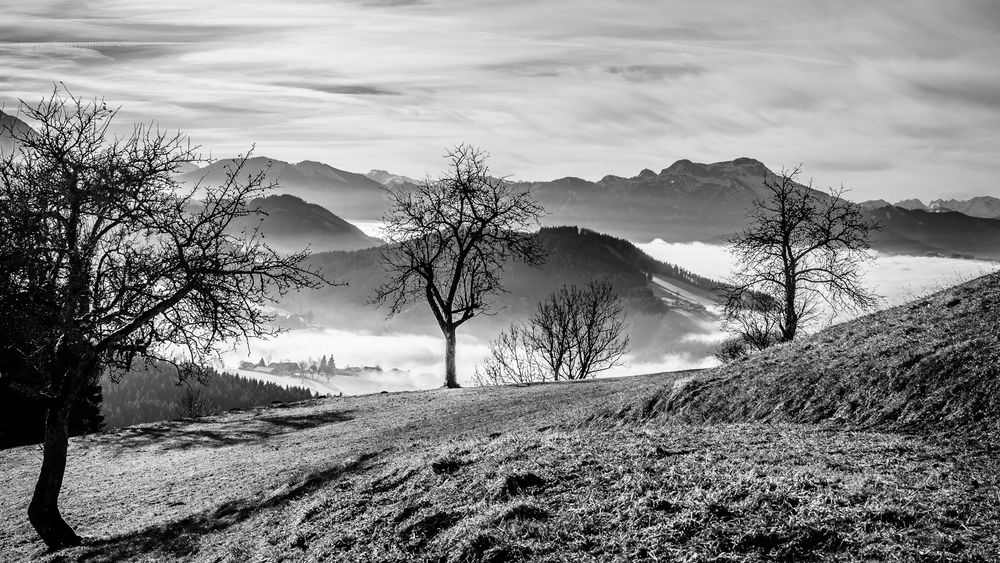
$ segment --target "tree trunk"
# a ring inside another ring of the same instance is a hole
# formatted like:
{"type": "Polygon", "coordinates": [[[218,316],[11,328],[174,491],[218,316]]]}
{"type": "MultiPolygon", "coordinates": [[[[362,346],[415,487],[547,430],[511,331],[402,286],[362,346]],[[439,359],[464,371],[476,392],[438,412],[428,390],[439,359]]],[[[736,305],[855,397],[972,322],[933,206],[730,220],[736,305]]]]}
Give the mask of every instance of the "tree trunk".
{"type": "Polygon", "coordinates": [[[789,342],[793,340],[797,332],[798,314],[795,308],[795,293],[794,288],[790,291],[786,291],[785,308],[784,322],[782,328],[782,342],[789,342]]]}
{"type": "Polygon", "coordinates": [[[80,544],[82,540],[64,520],[59,512],[58,501],[66,466],[68,442],[68,421],[73,398],[61,399],[56,400],[50,405],[46,415],[42,466],[28,510],[29,521],[50,550],[56,550],[80,544]]]}
{"type": "Polygon", "coordinates": [[[455,359],[456,351],[456,336],[454,328],[449,328],[445,330],[446,349],[445,353],[446,371],[446,377],[445,388],[461,388],[457,381],[456,363],[455,359]]]}

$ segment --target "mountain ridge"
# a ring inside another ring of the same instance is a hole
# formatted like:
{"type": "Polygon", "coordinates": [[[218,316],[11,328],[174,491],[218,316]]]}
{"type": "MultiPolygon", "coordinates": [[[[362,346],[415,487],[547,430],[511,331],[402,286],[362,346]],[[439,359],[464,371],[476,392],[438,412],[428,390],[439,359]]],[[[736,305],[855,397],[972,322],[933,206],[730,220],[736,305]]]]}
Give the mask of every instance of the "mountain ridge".
{"type": "Polygon", "coordinates": [[[297,196],[289,194],[275,194],[249,201],[247,207],[261,211],[235,220],[231,226],[234,231],[259,228],[269,245],[281,252],[296,252],[308,246],[314,252],[341,250],[356,250],[381,245],[381,240],[366,236],[358,227],[334,214],[325,207],[307,202],[297,196]]]}
{"type": "MultiPolygon", "coordinates": [[[[321,162],[306,160],[294,164],[264,156],[257,156],[248,159],[240,171],[241,178],[261,173],[265,173],[265,181],[276,184],[273,192],[277,194],[291,194],[311,203],[319,204],[336,215],[351,220],[374,220],[381,216],[385,203],[382,185],[362,174],[345,171],[321,162]]],[[[180,181],[189,185],[203,182],[216,185],[225,181],[228,172],[236,163],[236,159],[221,159],[207,166],[177,175],[180,181]]]]}
{"type": "Polygon", "coordinates": [[[0,109],[0,152],[7,154],[11,152],[15,147],[15,143],[11,134],[15,132],[19,134],[33,131],[31,127],[17,116],[6,112],[0,109]]]}
{"type": "MultiPolygon", "coordinates": [[[[616,292],[623,300],[628,315],[636,353],[647,354],[664,347],[676,347],[677,352],[692,352],[703,358],[712,354],[714,344],[706,342],[681,342],[683,335],[689,333],[707,333],[714,313],[696,300],[678,298],[686,293],[697,295],[705,300],[713,300],[717,282],[648,256],[628,241],[579,227],[545,227],[536,235],[549,257],[539,269],[515,262],[508,264],[503,274],[505,292],[495,297],[493,314],[482,316],[462,328],[479,337],[491,338],[512,320],[528,316],[539,301],[565,284],[582,285],[593,279],[605,279],[611,282],[616,292]],[[665,292],[656,279],[674,287],[665,292]]],[[[307,263],[346,285],[286,295],[282,303],[283,308],[331,327],[342,327],[346,321],[351,328],[435,335],[441,334],[425,303],[414,303],[391,319],[385,319],[386,311],[373,308],[368,301],[387,276],[381,262],[381,248],[370,248],[354,251],[321,252],[310,256],[307,263]]]]}

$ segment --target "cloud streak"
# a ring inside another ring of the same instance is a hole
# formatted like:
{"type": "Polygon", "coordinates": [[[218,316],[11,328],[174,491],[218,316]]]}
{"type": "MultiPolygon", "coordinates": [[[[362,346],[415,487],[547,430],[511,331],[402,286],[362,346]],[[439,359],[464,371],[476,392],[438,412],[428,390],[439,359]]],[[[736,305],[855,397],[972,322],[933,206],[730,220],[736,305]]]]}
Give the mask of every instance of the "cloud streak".
{"type": "Polygon", "coordinates": [[[528,1],[462,2],[455,0],[393,1],[198,2],[187,0],[155,4],[92,0],[81,2],[41,1],[6,7],[0,30],[0,100],[9,107],[17,99],[37,100],[61,80],[78,95],[101,96],[122,107],[124,120],[157,120],[165,127],[182,129],[218,156],[243,151],[254,141],[260,154],[291,161],[315,159],[358,172],[378,167],[417,178],[440,169],[442,148],[463,141],[484,145],[493,155],[495,170],[529,180],[575,175],[595,179],[610,173],[629,177],[643,168],[661,169],[680,157],[709,162],[750,155],[775,168],[802,163],[819,185],[847,185],[859,199],[965,197],[990,193],[1000,169],[995,153],[1000,131],[1000,77],[993,62],[1000,59],[1000,28],[997,4],[988,0],[806,3],[789,0],[764,0],[736,4],[719,0],[679,0],[668,4],[635,0],[528,1]]]}

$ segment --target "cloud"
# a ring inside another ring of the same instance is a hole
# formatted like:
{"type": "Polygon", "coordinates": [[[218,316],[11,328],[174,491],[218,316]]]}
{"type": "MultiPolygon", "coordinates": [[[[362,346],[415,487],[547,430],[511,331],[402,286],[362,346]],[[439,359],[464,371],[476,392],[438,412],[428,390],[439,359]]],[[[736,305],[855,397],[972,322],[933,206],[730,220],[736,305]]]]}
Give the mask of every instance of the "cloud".
{"type": "Polygon", "coordinates": [[[292,88],[298,88],[330,94],[357,95],[373,95],[377,96],[386,95],[400,95],[399,92],[377,86],[345,84],[333,84],[300,82],[281,82],[274,85],[292,88]]]}
{"type": "MultiPolygon", "coordinates": [[[[1000,266],[996,262],[929,257],[895,256],[876,254],[874,262],[866,267],[862,282],[882,297],[886,306],[896,305],[924,294],[966,281],[997,270],[1000,266]]],[[[724,246],[705,243],[669,243],[657,239],[651,242],[636,244],[640,249],[656,259],[679,265],[695,273],[721,280],[728,276],[733,266],[733,258],[724,246]]]]}
{"type": "Polygon", "coordinates": [[[741,4],[716,0],[679,0],[672,2],[585,0],[574,2],[512,0],[508,2],[299,0],[282,3],[179,0],[154,4],[93,0],[83,3],[40,1],[7,7],[0,28],[0,102],[39,98],[61,80],[84,96],[102,96],[123,108],[122,119],[150,120],[185,131],[216,154],[236,153],[256,141],[259,153],[290,161],[317,159],[348,170],[384,169],[415,177],[437,173],[441,148],[464,140],[483,145],[494,155],[494,170],[538,181],[572,175],[593,179],[609,174],[627,175],[643,168],[659,169],[680,158],[713,162],[749,154],[772,167],[801,162],[819,185],[850,185],[859,199],[964,197],[989,193],[1000,170],[994,147],[1000,127],[999,80],[994,68],[1000,52],[996,2],[990,0],[808,3],[772,0],[741,4]]]}
{"type": "Polygon", "coordinates": [[[704,67],[688,64],[679,64],[677,65],[633,65],[608,67],[608,72],[614,75],[619,75],[628,80],[636,82],[648,82],[682,78],[686,76],[698,76],[708,71],[704,67]]]}

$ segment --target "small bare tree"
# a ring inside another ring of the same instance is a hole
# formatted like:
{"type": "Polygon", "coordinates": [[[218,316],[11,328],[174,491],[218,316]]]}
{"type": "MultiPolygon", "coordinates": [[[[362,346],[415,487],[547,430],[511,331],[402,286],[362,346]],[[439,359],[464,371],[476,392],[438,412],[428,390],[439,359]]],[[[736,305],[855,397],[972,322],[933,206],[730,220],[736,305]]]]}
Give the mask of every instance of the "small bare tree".
{"type": "Polygon", "coordinates": [[[186,138],[137,125],[125,138],[111,135],[109,128],[116,112],[99,101],[87,102],[58,91],[35,106],[22,103],[22,112],[35,128],[30,133],[14,131],[17,149],[0,157],[0,286],[8,293],[0,302],[0,316],[17,321],[0,324],[0,328],[25,327],[32,340],[13,335],[19,346],[6,348],[3,354],[17,356],[19,389],[46,402],[42,467],[28,509],[29,521],[52,550],[80,543],[80,538],[59,513],[58,502],[67,461],[68,416],[80,393],[107,369],[117,378],[125,374],[135,360],[181,356],[185,374],[239,339],[272,335],[276,330],[262,304],[293,288],[321,286],[326,280],[299,265],[307,254],[280,255],[265,245],[256,231],[232,235],[228,228],[237,219],[253,212],[246,204],[265,191],[263,174],[240,177],[244,159],[238,159],[223,185],[184,188],[173,178],[182,165],[198,160],[186,138]]]}
{"type": "Polygon", "coordinates": [[[878,297],[863,286],[861,265],[871,259],[868,253],[870,232],[878,227],[866,219],[861,207],[843,198],[843,187],[823,193],[795,181],[800,172],[799,167],[776,176],[766,174],[763,182],[768,197],[754,202],[749,212],[749,225],[728,241],[736,262],[736,269],[723,290],[725,314],[729,325],[750,348],[761,349],[774,343],[792,340],[802,325],[816,316],[822,302],[836,309],[864,310],[874,306],[878,297]]]}
{"type": "Polygon", "coordinates": [[[540,355],[534,345],[531,336],[532,327],[522,322],[515,322],[501,333],[490,344],[489,354],[481,366],[476,369],[473,379],[477,385],[491,385],[520,384],[550,380],[551,375],[542,364],[540,355]]]}
{"type": "Polygon", "coordinates": [[[450,161],[449,170],[436,181],[429,180],[418,186],[401,186],[387,189],[391,207],[383,218],[385,224],[383,260],[390,279],[377,289],[372,301],[379,305],[389,303],[389,316],[399,313],[408,303],[423,301],[427,303],[445,338],[445,387],[458,387],[455,361],[456,329],[478,314],[488,311],[491,305],[490,298],[502,291],[501,273],[508,260],[519,260],[531,265],[540,265],[544,255],[534,237],[525,232],[537,225],[543,210],[526,191],[521,191],[504,179],[490,176],[485,152],[469,145],[459,145],[445,155],[450,161]]]}
{"type": "Polygon", "coordinates": [[[535,312],[526,323],[515,323],[492,342],[490,354],[477,374],[479,383],[500,384],[585,379],[620,364],[629,344],[624,309],[621,299],[614,293],[612,284],[606,281],[591,281],[584,287],[564,286],[539,303],[535,312]]]}

